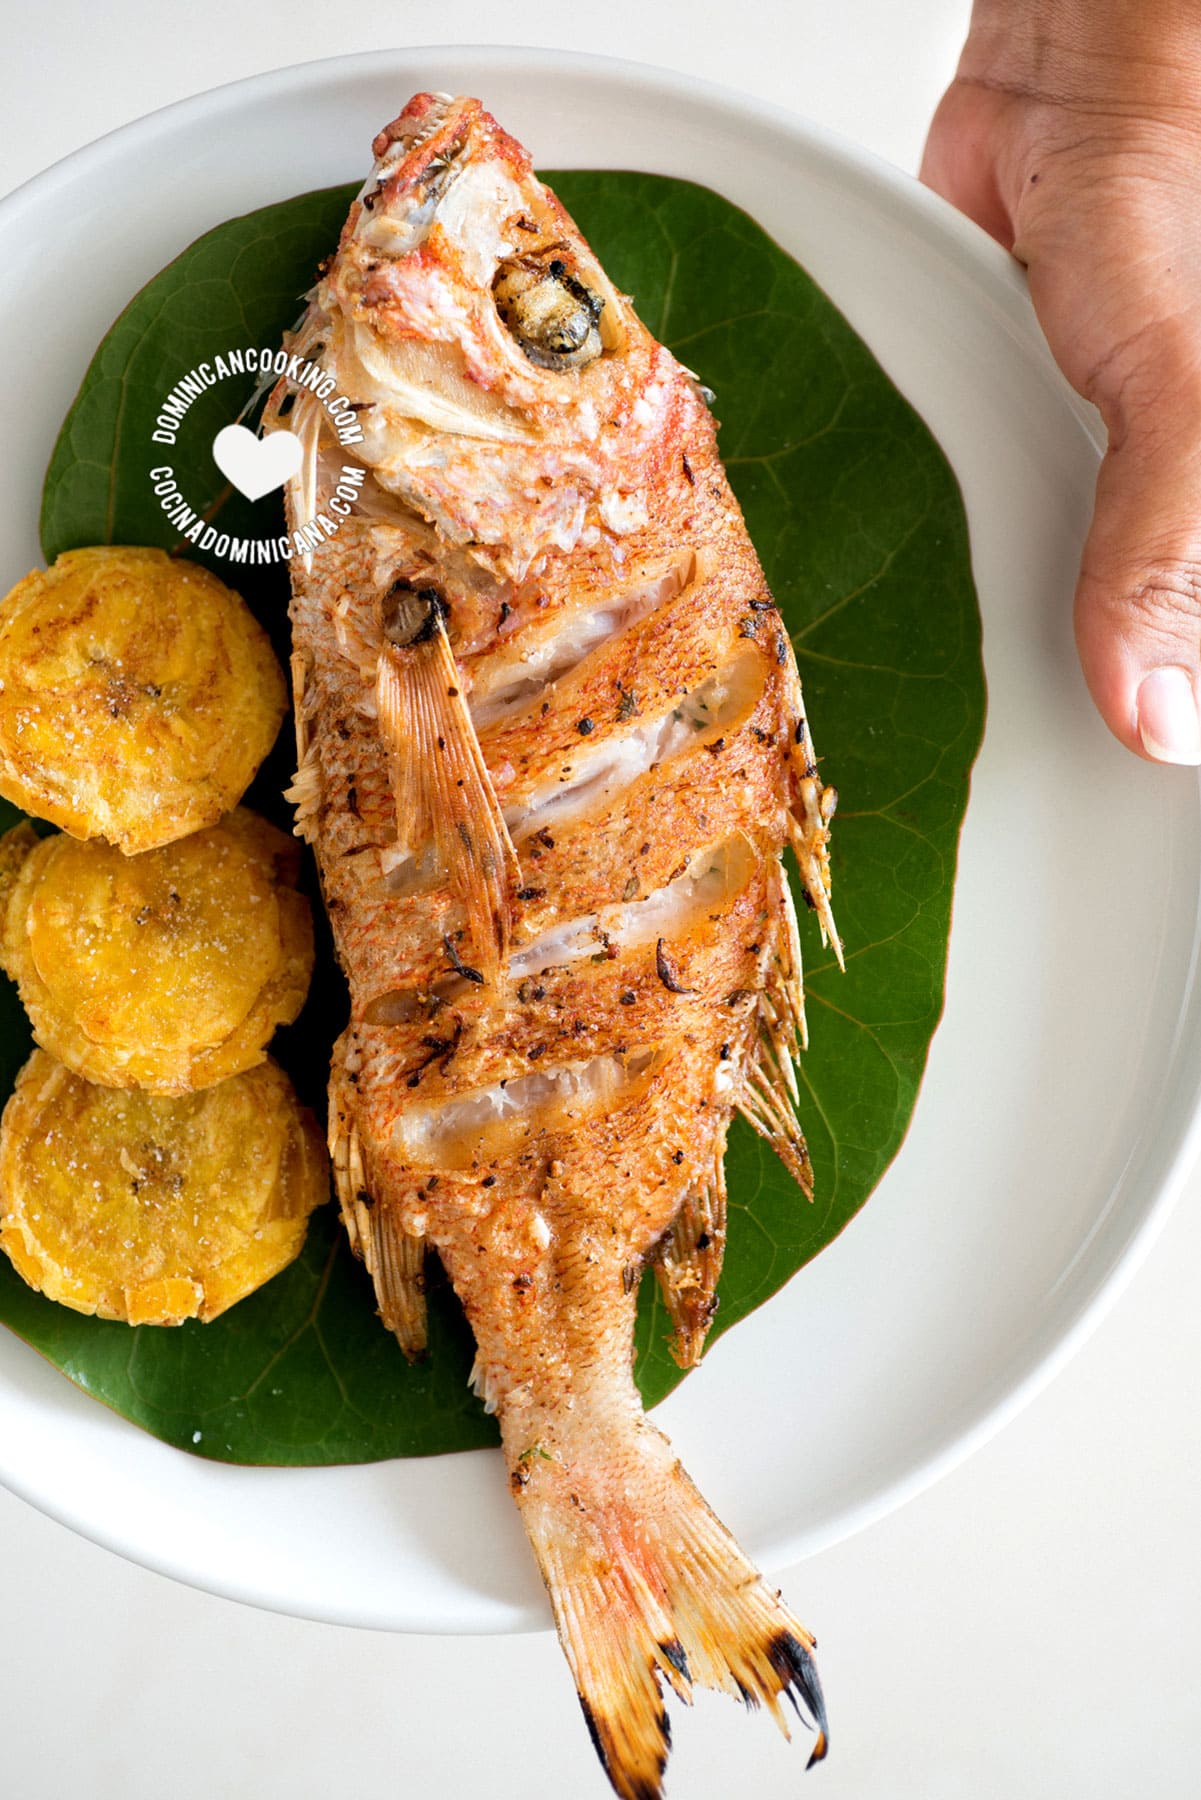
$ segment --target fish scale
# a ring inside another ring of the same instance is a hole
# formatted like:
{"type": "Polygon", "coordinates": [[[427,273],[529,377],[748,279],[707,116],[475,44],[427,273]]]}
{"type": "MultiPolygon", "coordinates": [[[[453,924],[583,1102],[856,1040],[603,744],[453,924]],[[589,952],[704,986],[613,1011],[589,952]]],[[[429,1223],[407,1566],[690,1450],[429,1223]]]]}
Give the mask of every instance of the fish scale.
{"type": "MultiPolygon", "coordinates": [[[[813,1641],[700,1497],[663,1433],[645,1417],[631,1371],[637,1286],[649,1268],[660,1281],[684,1365],[697,1361],[714,1309],[727,1223],[723,1157],[731,1117],[741,1111],[812,1192],[790,1061],[804,1038],[799,934],[780,854],[790,843],[818,926],[842,959],[829,904],[828,834],[836,796],[820,777],[791,648],[721,467],[705,391],[646,330],[516,142],[474,100],[418,94],[374,142],[376,160],[289,348],[321,360],[363,427],[363,505],[293,573],[297,829],[313,844],[352,1012],[331,1067],[330,1141],[344,1221],[373,1278],[382,1319],[411,1358],[425,1353],[424,1255],[437,1251],[476,1335],[475,1387],[499,1421],[511,1489],[544,1578],[590,1732],[615,1791],[634,1800],[658,1794],[669,1741],[662,1682],[686,1699],[699,1683],[771,1709],[786,1695],[815,1729],[814,1761],[828,1741],[813,1641]]],[[[292,530],[318,514],[345,458],[312,395],[300,391],[286,415],[306,454],[286,497],[292,530]]],[[[268,408],[268,427],[282,423],[283,383],[268,408]]]]}

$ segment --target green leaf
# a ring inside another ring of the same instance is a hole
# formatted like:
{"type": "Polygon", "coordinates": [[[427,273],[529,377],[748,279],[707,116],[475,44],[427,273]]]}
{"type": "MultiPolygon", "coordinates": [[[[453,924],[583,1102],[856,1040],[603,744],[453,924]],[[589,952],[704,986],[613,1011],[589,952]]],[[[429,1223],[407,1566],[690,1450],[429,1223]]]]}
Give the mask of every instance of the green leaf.
{"type": "MultiPolygon", "coordinates": [[[[816,1200],[808,1205],[766,1147],[738,1121],[729,1148],[730,1234],[716,1333],[758,1306],[842,1229],[868,1197],[906,1132],[942,999],[957,841],[985,711],[979,625],[957,484],[932,438],[831,303],[751,219],[717,195],[688,183],[637,173],[571,172],[549,177],[620,288],[632,294],[645,321],[715,392],[726,466],[796,646],[817,748],[843,796],[834,839],[835,902],[848,953],[843,976],[804,923],[811,1047],[802,1064],[803,1118],[815,1166],[816,1200]]],[[[468,1391],[471,1339],[446,1280],[431,1270],[431,1357],[410,1368],[377,1322],[369,1280],[348,1253],[332,1207],[316,1217],[299,1262],[213,1325],[132,1329],[79,1316],[32,1293],[0,1258],[0,1317],[88,1391],[173,1444],[226,1460],[288,1464],[347,1461],[466,1448],[496,1441],[495,1426],[468,1391]]],[[[185,370],[234,346],[275,346],[338,232],[353,189],[340,187],[266,208],[209,231],[139,293],[103,340],[64,425],[46,479],[41,531],[47,560],[69,547],[104,541],[173,545],[174,533],[154,499],[147,472],[158,461],[174,461],[190,503],[240,534],[270,531],[271,505],[225,496],[206,447],[249,396],[253,381],[220,384],[194,403],[176,450],[155,449],[150,434],[163,398],[185,370]]],[[[345,992],[323,932],[312,995],[302,1016],[273,1046],[308,1102],[321,1109],[330,1046],[345,1017],[345,992]]],[[[641,1294],[637,1375],[648,1403],[660,1398],[681,1378],[666,1349],[668,1322],[649,1278],[641,1294]]],[[[244,568],[235,582],[287,656],[286,579],[280,568],[244,568]]],[[[0,990],[0,1090],[6,1092],[31,1043],[11,987],[0,990]]],[[[288,728],[248,798],[277,822],[290,823],[279,792],[292,772],[288,728]]]]}

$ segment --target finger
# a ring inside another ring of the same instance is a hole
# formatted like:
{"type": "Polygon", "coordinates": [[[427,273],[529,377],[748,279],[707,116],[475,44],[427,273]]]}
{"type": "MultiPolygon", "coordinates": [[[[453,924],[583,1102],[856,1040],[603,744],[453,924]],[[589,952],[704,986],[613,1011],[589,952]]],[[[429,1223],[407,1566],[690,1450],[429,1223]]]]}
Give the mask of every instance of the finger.
{"type": "Polygon", "coordinates": [[[1124,745],[1151,760],[1201,765],[1201,338],[1194,184],[1157,140],[1154,182],[1136,174],[1143,161],[1135,154],[1099,165],[1087,163],[1087,150],[1046,160],[1044,182],[1029,184],[1017,208],[1017,252],[1028,265],[1031,296],[1051,350],[1074,387],[1099,407],[1110,441],[1098,477],[1094,519],[1085,544],[1075,599],[1076,638],[1086,680],[1103,719],[1124,745]]]}
{"type": "Polygon", "coordinates": [[[1002,199],[996,171],[994,146],[1007,98],[982,87],[957,81],[946,91],[932,119],[919,172],[920,180],[973,220],[1007,249],[1012,248],[1013,232],[1008,209],[1002,199]]]}
{"type": "Polygon", "coordinates": [[[1195,400],[1182,403],[1181,416],[1161,422],[1137,417],[1128,432],[1112,441],[1099,474],[1094,521],[1085,546],[1075,604],[1077,644],[1086,680],[1102,717],[1122,743],[1153,761],[1201,765],[1201,444],[1195,400]]]}

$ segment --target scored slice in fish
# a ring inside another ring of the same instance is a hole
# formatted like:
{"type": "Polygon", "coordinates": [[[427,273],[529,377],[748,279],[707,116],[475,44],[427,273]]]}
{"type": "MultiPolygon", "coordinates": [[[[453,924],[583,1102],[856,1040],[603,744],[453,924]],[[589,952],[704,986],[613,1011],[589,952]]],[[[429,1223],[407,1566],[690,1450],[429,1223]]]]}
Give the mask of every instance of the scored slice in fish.
{"type": "Polygon", "coordinates": [[[498,1417],[513,1494],[539,1563],[593,1739],[616,1792],[633,1800],[658,1794],[669,1739],[660,1682],[685,1699],[697,1683],[779,1710],[782,1695],[805,1711],[823,1756],[827,1729],[811,1639],[709,1509],[641,1405],[631,1368],[637,1286],[653,1267],[674,1324],[677,1359],[696,1362],[714,1309],[727,1222],[723,1156],[731,1116],[740,1111],[812,1191],[791,1060],[804,1038],[799,936],[780,853],[791,843],[809,906],[841,959],[829,903],[828,828],[836,797],[819,775],[791,646],[721,468],[704,390],[645,329],[515,141],[474,100],[421,93],[374,141],[375,162],[288,349],[328,372],[358,422],[345,443],[309,385],[279,385],[267,419],[300,435],[306,457],[288,492],[289,528],[312,547],[293,567],[297,828],[313,845],[352,1012],[333,1059],[329,1134],[347,1232],[374,1278],[382,1318],[411,1358],[425,1350],[424,1255],[440,1256],[476,1335],[475,1387],[498,1417]]]}

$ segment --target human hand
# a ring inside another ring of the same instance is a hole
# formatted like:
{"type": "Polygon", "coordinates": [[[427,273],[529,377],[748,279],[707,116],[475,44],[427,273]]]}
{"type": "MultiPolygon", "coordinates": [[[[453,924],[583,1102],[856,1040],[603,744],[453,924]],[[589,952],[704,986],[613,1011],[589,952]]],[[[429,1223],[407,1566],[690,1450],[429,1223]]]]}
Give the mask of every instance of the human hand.
{"type": "Polygon", "coordinates": [[[1073,387],[1100,409],[1109,436],[1075,596],[1075,628],[1084,675],[1102,717],[1122,743],[1150,760],[1201,765],[1201,107],[1201,6],[1189,0],[977,0],[959,69],[932,121],[920,177],[990,232],[1027,267],[1032,301],[1052,352],[1073,387]]]}

